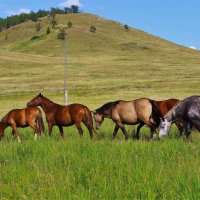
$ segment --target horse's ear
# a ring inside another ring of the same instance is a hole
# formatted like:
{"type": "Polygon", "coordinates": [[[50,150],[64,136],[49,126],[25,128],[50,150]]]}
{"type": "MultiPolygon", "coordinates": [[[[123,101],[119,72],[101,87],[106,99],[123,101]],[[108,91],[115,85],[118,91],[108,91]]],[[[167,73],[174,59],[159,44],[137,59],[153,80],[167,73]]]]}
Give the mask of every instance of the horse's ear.
{"type": "Polygon", "coordinates": [[[41,97],[42,95],[40,92],[38,96],[41,97]]]}

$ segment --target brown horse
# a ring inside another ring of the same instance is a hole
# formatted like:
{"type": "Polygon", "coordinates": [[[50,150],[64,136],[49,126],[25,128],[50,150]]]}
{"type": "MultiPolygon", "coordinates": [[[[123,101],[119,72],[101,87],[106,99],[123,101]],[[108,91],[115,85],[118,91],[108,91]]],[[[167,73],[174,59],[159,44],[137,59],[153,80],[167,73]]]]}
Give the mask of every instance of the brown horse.
{"type": "MultiPolygon", "coordinates": [[[[169,99],[161,101],[154,101],[162,116],[162,117],[175,105],[180,101],[177,99],[171,98],[173,99],[169,99]]],[[[175,122],[176,125],[180,133],[181,136],[183,131],[183,126],[181,121],[179,120],[175,122]]],[[[141,128],[145,125],[142,121],[137,128],[136,138],[139,138],[139,132],[141,128]]]]}
{"type": "Polygon", "coordinates": [[[104,105],[94,111],[94,118],[96,125],[95,129],[99,129],[102,122],[103,122],[104,118],[108,118],[112,119],[115,123],[115,127],[113,133],[113,139],[115,138],[119,128],[121,129],[125,137],[125,139],[128,139],[128,134],[124,126],[124,124],[131,125],[135,125],[139,123],[143,123],[150,127],[151,131],[151,139],[153,136],[153,132],[155,131],[155,127],[159,126],[160,119],[159,119],[161,115],[154,101],[144,98],[140,98],[142,99],[138,99],[130,101],[125,101],[121,100],[104,104],[104,105]]]}
{"type": "MultiPolygon", "coordinates": [[[[42,113],[40,109],[36,107],[30,107],[32,108],[14,109],[10,111],[1,119],[0,124],[0,139],[2,138],[4,134],[4,130],[9,126],[13,127],[12,128],[12,131],[13,137],[15,133],[19,142],[21,142],[21,140],[18,132],[17,127],[26,127],[30,126],[38,135],[41,135],[42,132],[44,132],[44,126],[42,117],[42,113]]],[[[37,137],[37,135],[34,136],[37,137]]]]}
{"type": "Polygon", "coordinates": [[[49,136],[51,136],[53,125],[57,125],[60,131],[60,134],[62,138],[64,138],[63,127],[64,126],[70,126],[75,124],[81,137],[83,135],[83,131],[81,127],[81,122],[83,122],[87,128],[89,132],[91,138],[92,140],[93,132],[94,128],[93,127],[92,115],[90,111],[86,106],[79,104],[74,104],[63,106],[55,103],[45,97],[40,93],[39,95],[38,95],[29,102],[27,104],[28,107],[35,106],[40,106],[43,110],[45,113],[49,131],[49,136]]]}

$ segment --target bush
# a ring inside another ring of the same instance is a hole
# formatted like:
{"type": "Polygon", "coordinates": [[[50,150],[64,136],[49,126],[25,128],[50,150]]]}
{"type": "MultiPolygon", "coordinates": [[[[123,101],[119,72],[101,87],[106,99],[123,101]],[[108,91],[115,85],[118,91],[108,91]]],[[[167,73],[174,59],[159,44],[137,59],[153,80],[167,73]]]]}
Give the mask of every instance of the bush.
{"type": "Polygon", "coordinates": [[[125,24],[124,27],[125,30],[128,31],[129,31],[129,26],[125,24]]]}
{"type": "Polygon", "coordinates": [[[96,33],[94,32],[96,32],[96,28],[93,24],[90,28],[90,32],[96,33]]]}
{"type": "Polygon", "coordinates": [[[39,23],[35,25],[37,26],[35,28],[38,33],[41,29],[41,24],[39,23]]]}
{"type": "Polygon", "coordinates": [[[72,27],[72,22],[68,22],[67,27],[70,28],[72,27]]]}
{"type": "Polygon", "coordinates": [[[47,27],[46,34],[50,34],[50,32],[51,32],[49,27],[47,27]]]}
{"type": "Polygon", "coordinates": [[[65,30],[63,29],[61,29],[59,34],[57,35],[57,39],[64,40],[65,38],[65,30]]]}

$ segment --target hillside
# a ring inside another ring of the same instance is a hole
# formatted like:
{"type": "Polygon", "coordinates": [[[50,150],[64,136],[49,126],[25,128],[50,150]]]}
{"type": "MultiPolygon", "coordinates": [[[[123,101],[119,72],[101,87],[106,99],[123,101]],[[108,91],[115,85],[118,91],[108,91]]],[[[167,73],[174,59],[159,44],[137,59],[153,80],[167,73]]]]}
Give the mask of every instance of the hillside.
{"type": "Polygon", "coordinates": [[[59,27],[67,27],[67,22],[72,21],[73,27],[68,29],[67,31],[69,43],[69,52],[73,54],[75,53],[82,54],[89,53],[110,52],[112,53],[117,52],[121,54],[125,53],[140,53],[142,52],[148,54],[156,53],[160,52],[165,53],[181,51],[185,53],[190,53],[195,51],[177,45],[139,30],[132,28],[127,33],[122,24],[93,15],[82,13],[77,14],[56,15],[56,20],[57,24],[55,29],[51,29],[51,34],[46,36],[46,30],[49,25],[51,28],[51,17],[45,17],[40,19],[39,22],[35,22],[29,21],[19,25],[15,26],[8,30],[0,33],[0,40],[1,48],[12,51],[29,53],[42,54],[53,56],[58,56],[62,54],[63,50],[63,45],[61,41],[57,40],[57,35],[59,31],[59,27]],[[91,25],[95,25],[97,29],[97,33],[91,33],[89,30],[91,25]],[[41,23],[41,31],[38,32],[34,29],[37,23],[41,23]],[[5,40],[5,34],[8,34],[8,40],[5,40]],[[34,36],[40,36],[34,40],[34,36]]]}
{"type": "Polygon", "coordinates": [[[41,27],[41,32],[36,32],[35,27],[36,23],[31,21],[18,25],[0,33],[0,66],[1,70],[0,81],[0,94],[1,98],[0,113],[15,106],[24,106],[27,99],[40,92],[50,96],[56,101],[63,103],[63,80],[64,46],[63,41],[57,39],[57,35],[59,31],[59,27],[66,27],[68,22],[72,21],[73,27],[67,30],[68,38],[68,76],[69,98],[70,102],[81,102],[87,104],[93,108],[107,101],[118,99],[131,99],[141,97],[147,97],[161,99],[171,97],[182,98],[189,95],[199,93],[200,52],[177,45],[139,30],[132,28],[127,32],[121,23],[104,19],[100,17],[90,14],[81,13],[77,14],[56,15],[57,29],[51,29],[51,34],[46,36],[46,29],[50,24],[50,19],[46,17],[40,19],[41,27]],[[91,25],[95,25],[97,29],[97,33],[91,33],[89,29],[91,25]],[[8,40],[4,39],[7,33],[8,40]],[[39,38],[33,39],[34,36],[39,38]]]}

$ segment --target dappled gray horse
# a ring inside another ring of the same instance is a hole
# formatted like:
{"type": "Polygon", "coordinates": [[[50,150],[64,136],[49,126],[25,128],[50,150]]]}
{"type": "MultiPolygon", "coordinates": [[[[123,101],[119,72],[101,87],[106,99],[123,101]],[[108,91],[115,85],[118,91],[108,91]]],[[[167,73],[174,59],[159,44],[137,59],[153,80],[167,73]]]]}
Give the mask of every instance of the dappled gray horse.
{"type": "Polygon", "coordinates": [[[200,96],[191,96],[187,98],[186,98],[178,103],[165,115],[163,119],[161,119],[159,135],[159,138],[162,138],[168,134],[170,130],[171,125],[177,120],[183,120],[183,125],[185,133],[186,138],[188,141],[191,131],[193,124],[198,130],[200,133],[200,96]]]}

